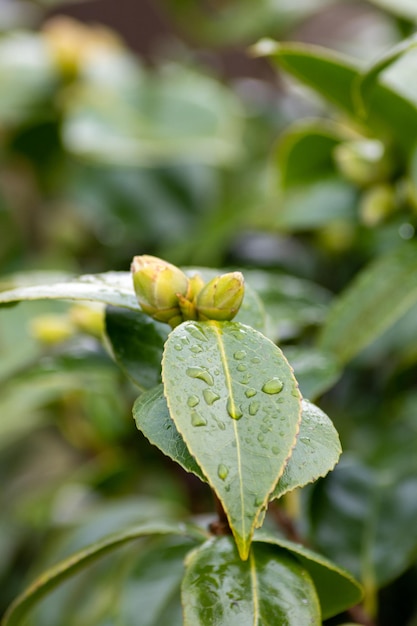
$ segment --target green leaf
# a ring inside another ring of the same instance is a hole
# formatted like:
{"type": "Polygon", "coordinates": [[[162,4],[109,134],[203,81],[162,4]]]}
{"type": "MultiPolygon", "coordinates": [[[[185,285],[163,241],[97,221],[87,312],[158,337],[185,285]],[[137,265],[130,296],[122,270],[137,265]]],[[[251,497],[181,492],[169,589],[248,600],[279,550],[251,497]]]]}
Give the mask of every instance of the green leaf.
{"type": "Polygon", "coordinates": [[[417,246],[412,243],[407,243],[397,250],[377,259],[360,273],[336,301],[323,328],[319,341],[319,348],[334,355],[341,364],[347,362],[380,335],[413,305],[417,299],[417,246]]]}
{"type": "Polygon", "coordinates": [[[255,55],[264,56],[271,56],[273,61],[288,72],[312,88],[327,100],[352,116],[356,117],[356,104],[352,96],[352,88],[360,73],[360,66],[356,61],[323,47],[313,45],[293,43],[280,43],[270,40],[261,40],[253,49],[255,55]]]}
{"type": "Polygon", "coordinates": [[[285,355],[293,369],[301,391],[302,395],[308,399],[313,400],[332,387],[341,375],[341,370],[335,358],[328,354],[311,347],[295,346],[289,346],[285,348],[285,355]]]}
{"type": "Polygon", "coordinates": [[[277,148],[276,156],[280,177],[280,182],[283,188],[313,180],[318,178],[322,179],[335,172],[335,166],[333,156],[333,150],[341,142],[350,137],[345,128],[327,120],[309,120],[296,123],[291,126],[281,134],[277,148]]]}
{"type": "Polygon", "coordinates": [[[114,358],[123,371],[132,379],[134,383],[143,389],[147,389],[156,385],[160,382],[160,372],[162,355],[164,343],[168,335],[168,326],[157,322],[140,312],[113,307],[107,307],[105,320],[106,334],[109,340],[114,358]]]}
{"type": "MultiPolygon", "coordinates": [[[[379,468],[368,466],[351,455],[345,458],[328,477],[314,488],[311,503],[311,539],[321,551],[351,571],[363,584],[367,592],[372,595],[381,587],[398,577],[414,562],[417,549],[417,528],[415,521],[417,514],[417,482],[415,469],[402,459],[402,467],[395,467],[383,460],[379,468]]],[[[407,458],[413,458],[411,450],[407,458]]]]}
{"type": "Polygon", "coordinates": [[[0,305],[25,300],[52,299],[79,300],[93,301],[126,308],[138,311],[139,307],[133,288],[133,284],[130,272],[108,272],[94,275],[84,275],[61,282],[49,284],[33,285],[0,292],[0,305]]]}
{"type": "MultiPolygon", "coordinates": [[[[372,90],[376,87],[381,74],[390,66],[405,54],[417,46],[417,39],[414,34],[413,36],[400,42],[386,53],[377,59],[360,77],[356,84],[356,92],[359,99],[359,105],[365,108],[372,90]]],[[[417,116],[417,108],[416,113],[417,116]]]]}
{"type": "Polygon", "coordinates": [[[46,571],[27,588],[10,606],[3,619],[2,626],[13,626],[21,623],[21,620],[25,618],[29,610],[34,606],[47,594],[63,582],[85,567],[106,554],[129,542],[139,538],[154,535],[176,534],[176,535],[193,537],[198,540],[204,539],[206,535],[203,531],[194,526],[182,523],[148,522],[111,535],[83,549],[46,571]]]}
{"type": "Polygon", "coordinates": [[[270,341],[254,329],[235,322],[184,322],[171,333],[166,344],[162,365],[162,377],[170,414],[183,438],[223,505],[242,558],[247,559],[253,531],[259,516],[284,469],[286,461],[295,443],[301,412],[300,394],[291,369],[281,351],[270,341]]]}
{"type": "Polygon", "coordinates": [[[332,176],[328,178],[292,186],[284,194],[272,222],[274,227],[284,231],[295,231],[317,229],[329,224],[333,221],[350,220],[355,218],[357,198],[357,193],[353,185],[337,176],[332,176]]]}
{"type": "Polygon", "coordinates": [[[283,473],[270,498],[278,498],[297,487],[301,487],[324,476],[335,467],[342,451],[338,434],[331,421],[323,411],[306,400],[302,400],[302,418],[296,444],[283,473]]]}
{"type": "Polygon", "coordinates": [[[284,338],[291,338],[297,335],[303,328],[320,324],[325,320],[328,307],[332,297],[331,293],[322,287],[310,281],[286,274],[255,270],[245,271],[245,277],[261,298],[273,326],[268,336],[278,342],[284,338]]]}
{"type": "Polygon", "coordinates": [[[349,572],[341,568],[324,557],[300,545],[279,537],[269,535],[259,530],[253,542],[266,542],[288,550],[301,564],[308,572],[315,586],[320,602],[323,620],[342,612],[351,606],[359,603],[362,598],[363,592],[361,587],[349,572]]]}
{"type": "Polygon", "coordinates": [[[186,573],[183,580],[182,595],[184,610],[184,626],[206,626],[210,624],[218,626],[240,626],[245,625],[261,626],[274,625],[299,626],[304,625],[319,626],[321,622],[320,608],[314,586],[306,569],[286,551],[275,550],[264,544],[259,543],[253,544],[248,561],[242,561],[230,537],[222,537],[207,542],[189,554],[186,560],[186,573]]]}
{"type": "MultiPolygon", "coordinates": [[[[282,475],[269,499],[278,498],[295,488],[303,486],[325,475],[334,468],[341,453],[341,448],[338,434],[331,421],[324,412],[310,402],[302,400],[302,415],[299,433],[295,447],[282,475]]],[[[202,481],[208,481],[190,453],[184,440],[178,431],[169,413],[162,385],[141,395],[135,403],[133,410],[134,417],[138,428],[145,436],[165,454],[178,463],[187,471],[196,474],[202,481]]]]}
{"type": "Polygon", "coordinates": [[[312,88],[328,101],[352,117],[355,121],[367,126],[375,132],[381,133],[395,143],[400,143],[403,148],[408,151],[413,147],[416,133],[409,130],[417,128],[417,110],[413,103],[401,96],[398,90],[381,83],[376,84],[366,103],[366,116],[359,105],[356,90],[362,75],[360,64],[356,61],[319,46],[291,43],[279,43],[268,40],[261,40],[255,47],[255,54],[272,56],[273,61],[305,84],[312,88]]]}
{"type": "Polygon", "coordinates": [[[202,480],[207,481],[200,468],[193,457],[190,453],[182,437],[179,433],[174,422],[171,417],[168,408],[166,400],[163,394],[163,386],[161,385],[142,394],[136,401],[133,408],[133,414],[137,427],[147,438],[150,442],[158,447],[161,451],[179,464],[188,472],[192,472],[202,480]]]}

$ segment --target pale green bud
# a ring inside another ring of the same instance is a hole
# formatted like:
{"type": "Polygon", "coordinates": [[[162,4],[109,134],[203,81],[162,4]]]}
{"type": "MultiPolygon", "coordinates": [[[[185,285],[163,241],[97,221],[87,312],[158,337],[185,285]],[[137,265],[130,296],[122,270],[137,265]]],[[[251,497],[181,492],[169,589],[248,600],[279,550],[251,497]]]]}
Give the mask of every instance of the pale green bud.
{"type": "Polygon", "coordinates": [[[395,211],[396,207],[396,202],[395,191],[393,187],[389,185],[376,185],[363,193],[362,196],[359,207],[359,214],[362,222],[369,227],[374,227],[383,222],[389,215],[395,211]]]}
{"type": "Polygon", "coordinates": [[[179,297],[186,297],[189,287],[189,280],[183,272],[175,266],[156,257],[148,255],[134,257],[131,267],[135,292],[139,303],[143,311],[156,320],[167,323],[174,327],[183,321],[179,304],[179,297]]]}
{"type": "Polygon", "coordinates": [[[216,277],[204,286],[198,295],[196,301],[197,312],[199,320],[207,320],[228,321],[234,318],[240,308],[244,295],[244,280],[243,275],[239,272],[232,272],[216,277]]]}
{"type": "Polygon", "coordinates": [[[361,186],[366,187],[385,180],[390,176],[393,166],[386,152],[384,145],[378,140],[363,139],[359,140],[349,141],[339,144],[334,151],[334,156],[338,169],[346,179],[355,184],[361,186]]]}

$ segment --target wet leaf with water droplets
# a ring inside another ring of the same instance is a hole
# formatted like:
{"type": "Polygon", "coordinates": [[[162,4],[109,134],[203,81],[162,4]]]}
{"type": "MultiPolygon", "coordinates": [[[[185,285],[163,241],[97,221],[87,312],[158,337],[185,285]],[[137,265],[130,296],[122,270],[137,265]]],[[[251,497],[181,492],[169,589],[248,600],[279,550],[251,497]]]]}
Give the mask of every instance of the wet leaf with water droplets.
{"type": "Polygon", "coordinates": [[[302,414],[299,434],[295,447],[282,475],[272,494],[271,499],[280,497],[295,488],[303,486],[324,476],[334,468],[342,451],[338,434],[332,422],[322,410],[307,400],[302,400],[302,414]]]}
{"type": "Polygon", "coordinates": [[[171,416],[186,445],[222,503],[242,558],[248,557],[252,535],[258,519],[281,475],[295,443],[301,412],[301,400],[296,381],[289,365],[279,348],[259,332],[236,322],[190,322],[181,324],[171,332],[165,346],[162,367],[164,390],[171,416]],[[219,465],[229,468],[227,477],[222,479],[219,465]],[[185,346],[180,354],[184,361],[179,362],[176,344],[185,346]],[[191,348],[200,344],[204,349],[200,354],[191,348]],[[260,362],[253,365],[253,359],[261,357],[260,362]],[[240,365],[245,365],[247,370],[242,373],[240,365]]]}
{"type": "Polygon", "coordinates": [[[266,544],[254,543],[248,561],[242,561],[230,537],[221,537],[207,542],[190,553],[186,559],[186,571],[182,585],[182,598],[184,609],[184,626],[206,626],[210,624],[218,626],[241,626],[246,625],[257,626],[274,625],[299,626],[303,625],[320,626],[321,622],[320,608],[314,584],[306,568],[287,551],[266,544]]]}

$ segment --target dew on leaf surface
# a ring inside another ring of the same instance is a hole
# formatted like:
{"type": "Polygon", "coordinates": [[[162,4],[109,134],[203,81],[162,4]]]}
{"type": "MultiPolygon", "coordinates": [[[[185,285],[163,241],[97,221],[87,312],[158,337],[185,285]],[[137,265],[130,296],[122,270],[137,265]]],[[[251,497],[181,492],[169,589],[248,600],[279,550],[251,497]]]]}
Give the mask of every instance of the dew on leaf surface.
{"type": "Polygon", "coordinates": [[[191,415],[191,422],[193,426],[197,427],[204,426],[207,424],[207,420],[200,414],[196,411],[193,411],[191,415]]]}
{"type": "Polygon", "coordinates": [[[227,477],[229,473],[229,470],[227,466],[223,464],[219,464],[217,472],[219,477],[221,480],[225,480],[227,477]]]}
{"type": "Polygon", "coordinates": [[[194,378],[200,379],[210,385],[213,385],[214,383],[213,377],[211,375],[207,370],[201,367],[189,367],[191,368],[187,368],[186,373],[189,377],[194,378]]]}
{"type": "Polygon", "coordinates": [[[230,416],[231,417],[236,420],[240,419],[241,418],[243,414],[240,407],[234,403],[234,401],[230,396],[227,401],[227,411],[230,416]]]}
{"type": "Polygon", "coordinates": [[[206,403],[210,406],[221,397],[210,389],[204,389],[203,392],[203,396],[206,403]]]}
{"type": "Polygon", "coordinates": [[[188,406],[192,408],[198,405],[200,401],[200,399],[195,395],[191,395],[190,397],[189,395],[187,402],[188,406]]]}
{"type": "Polygon", "coordinates": [[[271,395],[279,393],[282,391],[284,385],[282,381],[277,377],[273,377],[273,378],[269,380],[263,385],[262,390],[264,392],[271,395]]]}
{"type": "Polygon", "coordinates": [[[250,388],[245,391],[246,398],[250,398],[256,395],[257,391],[253,388],[250,388]]]}

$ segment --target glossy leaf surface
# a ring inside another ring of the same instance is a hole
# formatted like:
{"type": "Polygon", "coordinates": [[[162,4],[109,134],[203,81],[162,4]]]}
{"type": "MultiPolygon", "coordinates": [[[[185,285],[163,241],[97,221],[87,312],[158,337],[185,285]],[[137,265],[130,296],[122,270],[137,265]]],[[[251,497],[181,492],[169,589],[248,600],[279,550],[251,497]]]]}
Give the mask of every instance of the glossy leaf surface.
{"type": "Polygon", "coordinates": [[[10,290],[0,292],[0,305],[25,300],[54,299],[94,301],[135,310],[140,310],[134,291],[130,272],[108,272],[106,273],[75,277],[63,282],[50,283],[39,285],[20,287],[10,290]]]}
{"type": "Polygon", "coordinates": [[[280,350],[270,341],[253,329],[235,322],[186,322],[177,327],[170,335],[166,344],[163,360],[162,376],[170,414],[184,440],[222,503],[243,559],[247,558],[254,528],[260,512],[265,506],[271,493],[284,469],[286,461],[295,443],[301,412],[300,394],[290,366],[280,350]]]}
{"type": "Polygon", "coordinates": [[[363,270],[336,301],[323,328],[319,342],[320,348],[334,355],[342,363],[347,362],[380,335],[417,301],[417,247],[410,243],[374,261],[372,265],[363,270]]]}
{"type": "Polygon", "coordinates": [[[174,534],[188,536],[202,540],[205,536],[203,532],[193,526],[184,524],[156,522],[148,522],[118,533],[114,534],[95,543],[74,554],[45,572],[26,589],[13,603],[8,610],[2,622],[2,626],[13,626],[19,624],[33,606],[37,604],[44,596],[74,574],[106,554],[129,542],[145,536],[174,534]]]}
{"type": "Polygon", "coordinates": [[[169,326],[159,323],[144,315],[139,311],[135,311],[113,307],[107,307],[105,321],[106,333],[111,345],[113,355],[117,363],[121,368],[139,387],[146,389],[154,386],[160,382],[160,371],[163,347],[168,334],[169,326]]]}
{"type": "Polygon", "coordinates": [[[301,487],[324,476],[334,468],[342,451],[338,434],[331,421],[325,413],[318,407],[306,400],[302,400],[302,418],[296,444],[283,473],[274,490],[271,498],[277,498],[297,487],[301,487]]]}
{"type": "Polygon", "coordinates": [[[274,550],[269,546],[258,543],[253,544],[248,561],[242,561],[230,537],[223,537],[208,542],[191,553],[186,560],[186,572],[182,587],[182,594],[184,609],[184,626],[276,626],[281,623],[290,626],[304,625],[317,626],[321,624],[320,608],[314,586],[306,569],[284,550],[274,550]]]}
{"type": "Polygon", "coordinates": [[[179,464],[187,471],[193,473],[203,480],[207,480],[193,457],[190,453],[184,441],[170,415],[167,404],[166,399],[163,394],[163,386],[161,385],[142,394],[136,401],[133,408],[133,414],[137,427],[147,438],[150,442],[158,447],[161,451],[179,464]]]}
{"type": "Polygon", "coordinates": [[[362,588],[354,579],[351,574],[322,556],[303,546],[278,537],[266,534],[261,531],[255,537],[255,544],[259,541],[269,543],[285,549],[292,553],[308,572],[313,580],[320,602],[323,619],[333,616],[360,602],[362,595],[362,588]]]}

